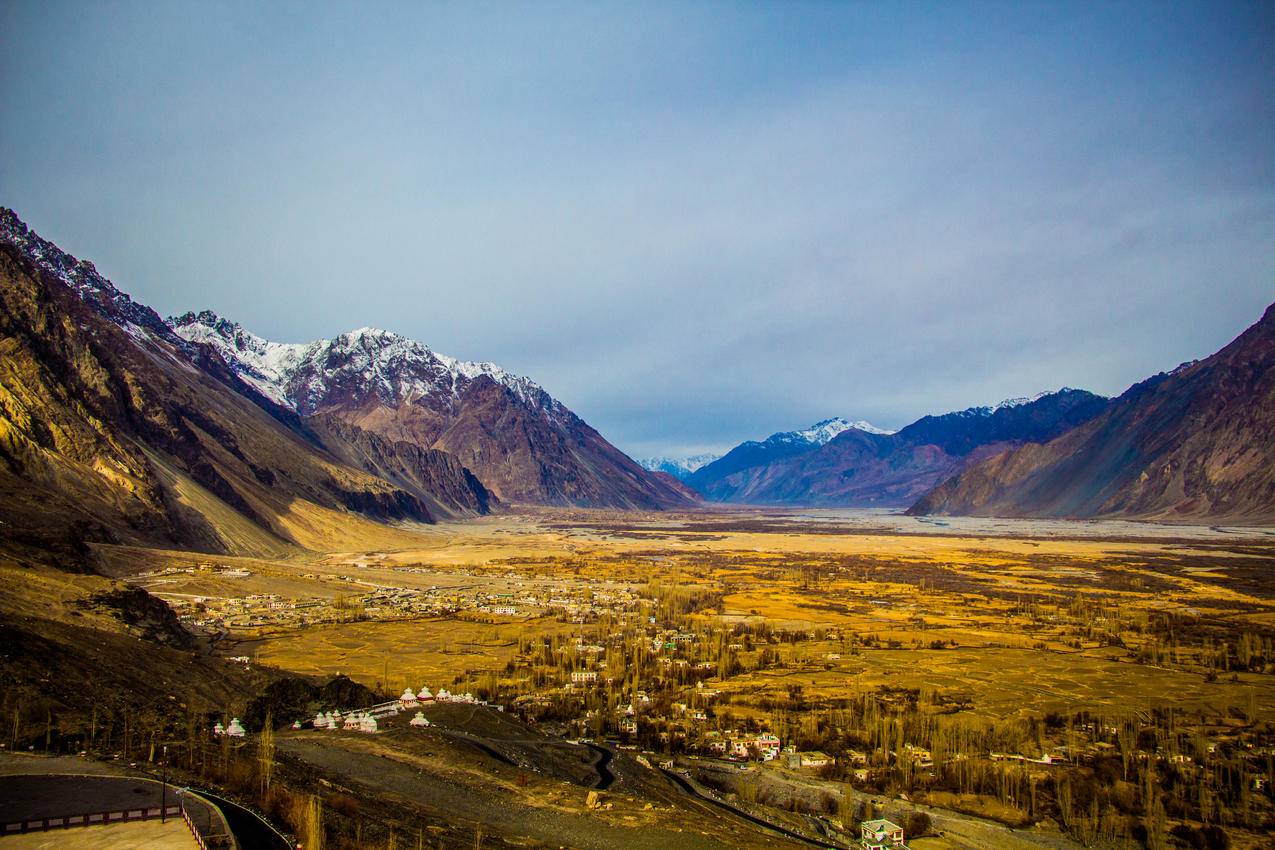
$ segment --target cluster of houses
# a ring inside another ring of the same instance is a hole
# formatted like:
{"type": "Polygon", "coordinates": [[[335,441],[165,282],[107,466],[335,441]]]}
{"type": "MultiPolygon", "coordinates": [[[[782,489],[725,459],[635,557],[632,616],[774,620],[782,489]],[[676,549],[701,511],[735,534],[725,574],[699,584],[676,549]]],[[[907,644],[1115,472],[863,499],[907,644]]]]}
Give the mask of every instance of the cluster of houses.
{"type": "Polygon", "coordinates": [[[727,755],[737,758],[759,758],[764,761],[772,761],[779,757],[781,750],[781,740],[771,732],[765,732],[755,735],[743,735],[734,729],[723,733],[710,733],[711,737],[708,743],[709,751],[716,754],[727,755]]]}

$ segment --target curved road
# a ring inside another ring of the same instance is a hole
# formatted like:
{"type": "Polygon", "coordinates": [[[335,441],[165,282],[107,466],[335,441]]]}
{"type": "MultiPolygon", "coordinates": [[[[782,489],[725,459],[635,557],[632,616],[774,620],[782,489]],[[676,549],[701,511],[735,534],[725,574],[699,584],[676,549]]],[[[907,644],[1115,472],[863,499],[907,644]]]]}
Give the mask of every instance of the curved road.
{"type": "Polygon", "coordinates": [[[599,778],[595,788],[599,790],[607,790],[614,783],[615,777],[609,766],[614,756],[613,752],[608,748],[589,742],[585,746],[597,753],[599,758],[594,766],[599,778]]]}
{"type": "Polygon", "coordinates": [[[751,814],[724,801],[701,791],[687,779],[673,771],[660,767],[660,771],[671,780],[683,791],[699,800],[709,803],[726,810],[732,814],[771,831],[816,847],[827,848],[831,850],[846,850],[846,845],[834,844],[806,836],[751,814]]]}
{"type": "Polygon", "coordinates": [[[292,846],[279,832],[259,815],[225,798],[202,789],[192,788],[192,792],[213,801],[222,812],[241,850],[291,850],[292,846]]]}

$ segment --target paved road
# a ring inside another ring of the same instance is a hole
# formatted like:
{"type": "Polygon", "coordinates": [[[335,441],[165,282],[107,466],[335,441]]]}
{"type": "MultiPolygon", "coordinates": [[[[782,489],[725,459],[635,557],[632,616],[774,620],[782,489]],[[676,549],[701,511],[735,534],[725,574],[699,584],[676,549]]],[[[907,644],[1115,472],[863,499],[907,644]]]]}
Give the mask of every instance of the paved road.
{"type": "Polygon", "coordinates": [[[615,754],[610,749],[594,743],[587,743],[586,746],[598,754],[598,761],[593,766],[599,777],[595,786],[596,790],[608,790],[614,782],[615,777],[609,766],[615,754]]]}
{"type": "Polygon", "coordinates": [[[240,850],[291,850],[291,844],[269,824],[255,813],[219,796],[203,791],[198,792],[211,798],[222,811],[239,845],[240,850]]]}
{"type": "MultiPolygon", "coordinates": [[[[77,814],[158,807],[165,798],[170,806],[178,801],[177,788],[169,784],[166,793],[160,783],[146,778],[123,776],[98,776],[63,774],[0,775],[0,821],[5,823],[77,814]]],[[[196,825],[205,836],[224,835],[222,820],[214,808],[205,801],[189,795],[184,797],[186,807],[196,825]]]]}
{"type": "Polygon", "coordinates": [[[831,843],[809,837],[751,814],[703,790],[695,783],[673,771],[661,768],[661,772],[666,776],[684,793],[723,809],[734,815],[766,829],[813,846],[835,850],[845,850],[846,845],[831,843]]]}

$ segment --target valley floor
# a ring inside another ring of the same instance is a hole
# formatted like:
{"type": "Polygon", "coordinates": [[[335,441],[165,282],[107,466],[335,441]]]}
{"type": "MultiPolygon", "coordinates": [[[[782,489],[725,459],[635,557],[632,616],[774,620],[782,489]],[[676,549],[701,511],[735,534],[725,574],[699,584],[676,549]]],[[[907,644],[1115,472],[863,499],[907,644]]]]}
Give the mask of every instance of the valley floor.
{"type": "MultiPolygon", "coordinates": [[[[544,750],[514,752],[498,741],[499,758],[433,732],[433,751],[400,724],[373,736],[298,731],[279,735],[279,756],[413,809],[427,822],[456,818],[491,833],[580,846],[716,847],[772,843],[778,835],[680,791],[656,769],[666,760],[728,802],[816,842],[843,846],[860,816],[931,814],[934,835],[915,841],[925,847],[1134,845],[1151,830],[1226,824],[1232,847],[1256,846],[1273,822],[1270,789],[1275,736],[1275,531],[1127,523],[936,520],[874,512],[738,510],[665,514],[529,509],[468,522],[394,531],[389,548],[252,558],[103,546],[96,551],[110,574],[167,602],[212,653],[246,676],[345,676],[385,694],[445,689],[497,704],[548,738],[606,740],[636,777],[603,793],[612,809],[587,809],[585,799],[598,777],[544,750]],[[738,766],[717,774],[696,764],[738,750],[738,766]],[[559,765],[536,777],[540,759],[559,765]],[[1148,797],[1147,775],[1162,789],[1148,797]]],[[[40,605],[67,628],[107,628],[114,614],[91,600],[105,580],[8,566],[0,600],[9,611],[40,605]]],[[[250,697],[221,696],[225,716],[244,713],[250,697]]]]}

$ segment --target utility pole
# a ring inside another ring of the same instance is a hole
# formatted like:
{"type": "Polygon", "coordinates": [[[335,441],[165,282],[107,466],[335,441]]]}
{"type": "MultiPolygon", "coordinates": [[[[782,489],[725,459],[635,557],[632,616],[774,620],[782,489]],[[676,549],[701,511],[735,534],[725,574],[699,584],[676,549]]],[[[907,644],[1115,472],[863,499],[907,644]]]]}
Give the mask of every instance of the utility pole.
{"type": "Polygon", "coordinates": [[[166,801],[167,779],[167,744],[164,743],[162,753],[161,776],[161,824],[166,823],[166,801]]]}

